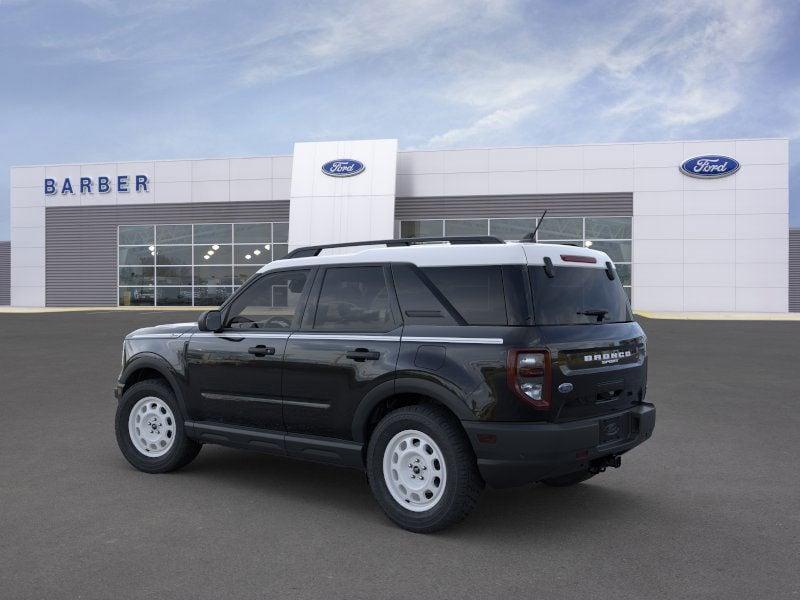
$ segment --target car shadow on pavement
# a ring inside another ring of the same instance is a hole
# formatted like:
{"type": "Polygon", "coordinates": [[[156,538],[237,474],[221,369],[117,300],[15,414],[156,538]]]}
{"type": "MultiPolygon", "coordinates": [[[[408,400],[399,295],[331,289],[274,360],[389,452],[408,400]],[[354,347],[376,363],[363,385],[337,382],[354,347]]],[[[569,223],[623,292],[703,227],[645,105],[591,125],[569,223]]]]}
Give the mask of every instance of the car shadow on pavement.
{"type": "MultiPolygon", "coordinates": [[[[384,516],[373,498],[365,475],[358,470],[218,447],[206,447],[194,462],[181,472],[193,479],[202,478],[207,485],[218,486],[259,495],[263,499],[298,500],[307,510],[322,509],[352,515],[380,526],[395,528],[384,516]]],[[[587,527],[594,523],[599,527],[629,512],[637,504],[651,501],[645,496],[617,486],[603,484],[601,475],[594,480],[566,488],[554,488],[539,484],[503,490],[486,489],[473,513],[465,522],[437,535],[467,538],[499,535],[508,540],[563,535],[565,531],[587,527]],[[509,514],[516,515],[513,520],[508,519],[509,514]]]]}

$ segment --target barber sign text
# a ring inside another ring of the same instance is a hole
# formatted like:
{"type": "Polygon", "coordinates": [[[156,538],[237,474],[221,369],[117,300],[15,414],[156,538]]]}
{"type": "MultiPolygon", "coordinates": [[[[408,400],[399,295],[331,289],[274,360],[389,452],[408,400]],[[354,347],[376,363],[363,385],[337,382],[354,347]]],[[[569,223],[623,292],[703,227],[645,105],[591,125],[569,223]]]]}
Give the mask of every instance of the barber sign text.
{"type": "Polygon", "coordinates": [[[89,177],[81,177],[72,179],[67,177],[62,180],[47,177],[44,181],[44,195],[91,194],[95,193],[104,194],[114,190],[118,193],[141,192],[149,192],[149,179],[147,175],[138,174],[136,175],[120,175],[115,177],[99,176],[95,178],[89,177]]]}

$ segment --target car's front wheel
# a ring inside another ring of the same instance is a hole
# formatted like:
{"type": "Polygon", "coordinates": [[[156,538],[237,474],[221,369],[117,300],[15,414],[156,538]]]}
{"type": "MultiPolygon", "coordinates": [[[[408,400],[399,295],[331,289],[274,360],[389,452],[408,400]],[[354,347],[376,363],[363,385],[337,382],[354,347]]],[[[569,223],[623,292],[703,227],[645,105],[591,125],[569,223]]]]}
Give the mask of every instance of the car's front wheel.
{"type": "Polygon", "coordinates": [[[117,407],[115,426],[118,444],[124,456],[135,468],[148,473],[162,473],[179,469],[193,460],[201,449],[201,444],[189,439],[185,434],[182,417],[173,390],[164,382],[155,378],[136,383],[126,390],[117,407]]]}
{"type": "Polygon", "coordinates": [[[398,409],[385,416],[376,427],[370,439],[367,460],[368,473],[371,489],[381,507],[390,519],[405,529],[415,532],[428,533],[443,529],[465,518],[476,504],[484,485],[483,481],[478,471],[473,451],[463,431],[455,418],[442,408],[428,405],[416,405],[398,409]]]}

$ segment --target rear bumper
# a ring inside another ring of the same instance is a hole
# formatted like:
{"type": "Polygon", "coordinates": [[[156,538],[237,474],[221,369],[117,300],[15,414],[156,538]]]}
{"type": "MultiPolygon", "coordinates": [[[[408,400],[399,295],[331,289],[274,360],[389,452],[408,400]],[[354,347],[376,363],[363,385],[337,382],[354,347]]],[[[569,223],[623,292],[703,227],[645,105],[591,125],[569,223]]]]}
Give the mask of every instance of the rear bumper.
{"type": "Polygon", "coordinates": [[[652,435],[655,423],[655,406],[644,403],[633,408],[613,415],[565,423],[499,423],[462,421],[477,457],[479,470],[485,481],[493,487],[513,487],[588,468],[592,460],[608,456],[621,454],[642,443],[652,435]],[[628,421],[627,435],[622,439],[600,444],[600,431],[601,421],[626,414],[628,421]]]}

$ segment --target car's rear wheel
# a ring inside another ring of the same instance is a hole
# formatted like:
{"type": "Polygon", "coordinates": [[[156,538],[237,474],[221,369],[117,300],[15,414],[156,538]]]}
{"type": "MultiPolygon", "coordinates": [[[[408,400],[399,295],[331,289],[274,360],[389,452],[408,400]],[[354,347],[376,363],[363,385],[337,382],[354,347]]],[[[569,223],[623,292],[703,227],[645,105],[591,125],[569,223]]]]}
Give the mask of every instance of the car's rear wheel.
{"type": "Polygon", "coordinates": [[[454,417],[440,407],[425,405],[416,405],[395,410],[383,418],[374,430],[369,444],[367,462],[369,481],[374,495],[388,517],[403,528],[414,532],[427,533],[443,529],[465,518],[476,504],[484,483],[477,469],[475,457],[463,431],[454,417]]]}
{"type": "Polygon", "coordinates": [[[117,407],[115,426],[118,444],[124,456],[135,468],[148,473],[160,473],[172,471],[183,467],[196,457],[201,448],[200,444],[188,438],[184,432],[183,420],[173,390],[164,382],[155,378],[136,383],[126,390],[117,407]]]}

